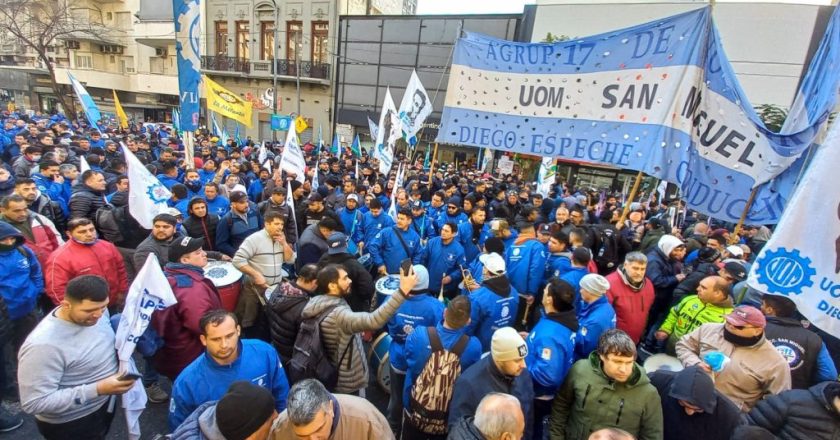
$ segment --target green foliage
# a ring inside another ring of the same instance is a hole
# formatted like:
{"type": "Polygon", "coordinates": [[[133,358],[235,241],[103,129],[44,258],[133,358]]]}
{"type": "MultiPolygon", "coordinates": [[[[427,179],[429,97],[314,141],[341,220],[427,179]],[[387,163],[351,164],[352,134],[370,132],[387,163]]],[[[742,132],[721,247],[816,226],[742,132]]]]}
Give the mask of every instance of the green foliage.
{"type": "Polygon", "coordinates": [[[566,35],[560,34],[562,35],[555,35],[550,32],[548,32],[546,36],[541,42],[548,43],[560,42],[570,40],[570,37],[566,35]]]}

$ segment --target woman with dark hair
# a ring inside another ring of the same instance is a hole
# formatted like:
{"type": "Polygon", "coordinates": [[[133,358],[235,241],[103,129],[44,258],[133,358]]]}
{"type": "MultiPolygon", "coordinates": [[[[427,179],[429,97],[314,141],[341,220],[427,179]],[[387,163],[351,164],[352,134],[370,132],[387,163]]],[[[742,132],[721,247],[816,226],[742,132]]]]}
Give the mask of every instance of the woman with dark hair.
{"type": "Polygon", "coordinates": [[[220,218],[217,214],[208,213],[207,202],[199,196],[191,198],[188,204],[188,212],[189,216],[185,219],[182,225],[188,236],[195,238],[201,238],[204,240],[202,248],[206,251],[212,251],[216,250],[215,246],[216,230],[220,218]]]}

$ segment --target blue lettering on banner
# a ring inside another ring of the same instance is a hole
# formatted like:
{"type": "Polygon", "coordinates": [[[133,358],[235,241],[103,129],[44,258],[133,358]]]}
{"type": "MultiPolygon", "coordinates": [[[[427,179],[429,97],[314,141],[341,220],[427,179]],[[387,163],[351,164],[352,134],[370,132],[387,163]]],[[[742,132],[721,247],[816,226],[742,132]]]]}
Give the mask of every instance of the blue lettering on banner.
{"type": "Polygon", "coordinates": [[[467,32],[456,44],[446,100],[437,141],[609,165],[636,170],[678,184],[688,206],[722,221],[738,222],[753,186],[760,188],[747,216],[748,223],[777,224],[804,161],[801,153],[810,146],[835,98],[837,75],[824,70],[840,61],[840,51],[831,51],[832,43],[840,44],[840,14],[836,11],[800,94],[816,98],[814,106],[808,101],[807,118],[795,129],[783,134],[769,132],[745,97],[714,28],[708,6],[661,20],[576,40],[553,43],[518,43],[467,32]]]}

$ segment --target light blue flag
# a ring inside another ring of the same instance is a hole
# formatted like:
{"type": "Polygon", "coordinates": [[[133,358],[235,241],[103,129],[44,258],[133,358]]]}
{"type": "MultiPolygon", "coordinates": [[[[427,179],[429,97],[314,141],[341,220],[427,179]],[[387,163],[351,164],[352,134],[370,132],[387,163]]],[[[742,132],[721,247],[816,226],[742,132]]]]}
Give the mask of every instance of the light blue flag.
{"type": "Polygon", "coordinates": [[[190,132],[198,129],[200,104],[199,96],[199,88],[201,80],[201,64],[200,41],[201,27],[200,4],[199,0],[173,0],[173,7],[175,31],[176,55],[178,70],[180,112],[184,119],[180,121],[181,130],[190,132]]]}
{"type": "Polygon", "coordinates": [[[178,110],[179,109],[173,109],[172,112],[172,120],[173,126],[176,132],[179,133],[181,132],[180,123],[180,114],[178,110]]]}
{"type": "Polygon", "coordinates": [[[240,127],[238,122],[236,125],[234,136],[234,139],[237,145],[241,147],[242,146],[242,142],[240,136],[240,127]]]}
{"type": "Polygon", "coordinates": [[[342,158],[341,157],[341,148],[338,135],[337,136],[337,132],[334,136],[333,142],[331,147],[332,149],[332,153],[335,154],[338,159],[342,158]]]}
{"type": "MultiPolygon", "coordinates": [[[[448,88],[453,93],[443,111],[437,142],[477,146],[511,152],[606,164],[620,168],[638,170],[678,185],[688,207],[721,220],[737,223],[754,186],[778,176],[797,160],[795,153],[808,147],[820,130],[820,108],[808,113],[810,120],[795,132],[776,134],[766,129],[744,93],[725,54],[708,6],[689,12],[624,29],[558,43],[519,43],[468,33],[456,43],[448,88]]],[[[764,197],[757,197],[747,217],[747,223],[776,224],[791,192],[764,197]]],[[[837,74],[813,74],[821,94],[835,93],[837,74]]],[[[839,49],[832,39],[825,52],[833,55],[839,49]]],[[[837,64],[829,54],[825,65],[837,64]]],[[[837,26],[830,26],[832,36],[837,26]]]]}
{"type": "Polygon", "coordinates": [[[98,123],[102,117],[98,108],[89,94],[84,87],[72,74],[68,72],[68,77],[82,107],[91,129],[98,129],[98,123]]]}
{"type": "MultiPolygon", "coordinates": [[[[351,145],[351,150],[353,154],[357,157],[361,157],[361,146],[359,137],[358,133],[357,133],[352,144],[351,145]]],[[[357,175],[358,177],[358,172],[357,175]]]]}

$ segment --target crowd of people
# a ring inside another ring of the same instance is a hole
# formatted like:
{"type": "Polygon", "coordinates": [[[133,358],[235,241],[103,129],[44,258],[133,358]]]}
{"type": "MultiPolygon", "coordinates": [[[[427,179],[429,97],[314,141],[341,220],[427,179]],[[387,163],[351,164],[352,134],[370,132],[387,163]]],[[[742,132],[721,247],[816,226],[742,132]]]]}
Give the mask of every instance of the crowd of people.
{"type": "MultiPolygon", "coordinates": [[[[57,114],[4,113],[0,141],[0,338],[4,354],[0,376],[4,398],[18,401],[46,439],[103,439],[110,429],[119,397],[141,380],[150,404],[168,404],[172,439],[478,439],[627,440],[832,439],[840,433],[840,388],[836,366],[840,343],[802,319],[791,299],[754,290],[745,283],[753,260],[772,233],[766,226],[714,223],[675,200],[660,200],[656,193],[632,197],[602,188],[583,188],[558,178],[548,193],[539,193],[528,175],[495,176],[468,164],[426,164],[398,155],[407,172],[398,180],[396,167],[382,175],[377,159],[307,142],[305,177],[280,169],[283,145],[230,139],[224,144],[205,130],[197,132],[192,161],[187,161],[181,136],[161,124],[87,127],[57,114]],[[135,351],[142,375],[119,372],[114,331],[130,285],[150,254],[156,256],[178,303],[154,314],[135,351]],[[151,230],[140,226],[129,203],[126,151],[130,151],[172,194],[168,207],[154,217],[151,230]],[[205,271],[212,260],[241,271],[240,291],[232,304],[205,271]],[[388,376],[389,406],[379,409],[364,397],[373,377],[388,376]]],[[[0,409],[0,433],[20,428],[24,416],[0,409]]]]}

